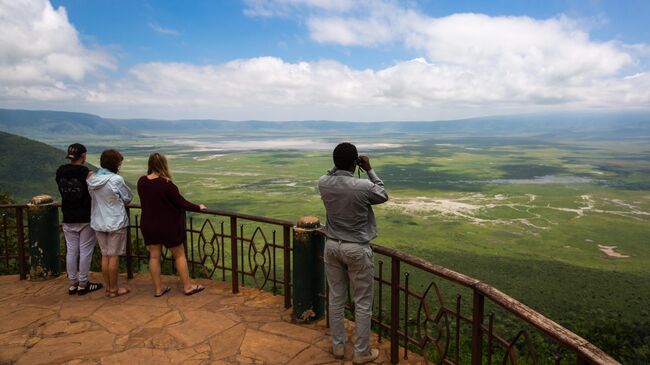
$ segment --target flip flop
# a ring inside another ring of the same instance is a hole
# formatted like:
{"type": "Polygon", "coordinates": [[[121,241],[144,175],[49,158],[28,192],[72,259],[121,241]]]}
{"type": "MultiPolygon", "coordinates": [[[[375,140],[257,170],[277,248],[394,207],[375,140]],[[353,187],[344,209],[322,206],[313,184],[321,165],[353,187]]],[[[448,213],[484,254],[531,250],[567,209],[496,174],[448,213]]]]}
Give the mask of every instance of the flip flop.
{"type": "Polygon", "coordinates": [[[110,293],[109,298],[113,298],[125,295],[129,293],[130,293],[130,289],[126,288],[119,288],[115,291],[110,291],[110,293]],[[120,291],[121,290],[123,291],[120,291]]]}
{"type": "Polygon", "coordinates": [[[195,285],[190,291],[183,293],[187,296],[189,296],[200,292],[204,290],[205,288],[204,286],[200,285],[195,285]]]}
{"type": "Polygon", "coordinates": [[[168,286],[164,288],[163,289],[160,293],[156,294],[154,294],[154,297],[160,297],[164,295],[170,291],[171,289],[172,288],[168,286]]]}

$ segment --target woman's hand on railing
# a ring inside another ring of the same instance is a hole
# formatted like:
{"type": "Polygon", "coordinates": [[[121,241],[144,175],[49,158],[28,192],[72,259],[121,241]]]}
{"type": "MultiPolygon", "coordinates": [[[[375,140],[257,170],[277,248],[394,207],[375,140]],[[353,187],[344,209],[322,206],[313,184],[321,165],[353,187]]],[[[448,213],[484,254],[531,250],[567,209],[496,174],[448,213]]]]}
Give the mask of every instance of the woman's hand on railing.
{"type": "Polygon", "coordinates": [[[200,210],[204,210],[208,208],[203,204],[199,204],[200,210]]]}

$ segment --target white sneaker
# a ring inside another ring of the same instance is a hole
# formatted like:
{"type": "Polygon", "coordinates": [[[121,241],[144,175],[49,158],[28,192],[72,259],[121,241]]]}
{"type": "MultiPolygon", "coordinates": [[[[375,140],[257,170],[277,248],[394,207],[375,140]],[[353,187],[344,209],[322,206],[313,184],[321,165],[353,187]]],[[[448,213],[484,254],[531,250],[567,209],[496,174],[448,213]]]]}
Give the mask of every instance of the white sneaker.
{"type": "Polygon", "coordinates": [[[359,355],[355,354],[352,361],[354,365],[360,364],[364,364],[370,362],[371,362],[377,359],[379,355],[379,350],[377,349],[371,349],[369,352],[363,355],[359,355]]]}
{"type": "Polygon", "coordinates": [[[342,344],[341,346],[333,346],[332,348],[332,352],[336,360],[337,359],[344,359],[345,353],[345,348],[342,344]]]}

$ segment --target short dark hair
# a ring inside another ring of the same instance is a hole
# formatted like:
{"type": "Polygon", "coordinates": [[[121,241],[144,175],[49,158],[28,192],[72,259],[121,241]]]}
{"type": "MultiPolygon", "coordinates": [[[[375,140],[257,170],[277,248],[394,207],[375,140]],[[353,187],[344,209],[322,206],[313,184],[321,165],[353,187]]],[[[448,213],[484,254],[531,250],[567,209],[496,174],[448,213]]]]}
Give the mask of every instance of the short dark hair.
{"type": "Polygon", "coordinates": [[[113,149],[110,149],[103,151],[103,152],[100,158],[100,165],[101,167],[109,170],[114,173],[118,172],[120,165],[123,160],[123,155],[118,151],[113,149]]]}
{"type": "Polygon", "coordinates": [[[67,154],[65,158],[70,160],[72,161],[76,161],[80,159],[82,155],[83,154],[87,152],[87,151],[86,147],[82,144],[78,143],[73,143],[68,147],[67,154]]]}
{"type": "Polygon", "coordinates": [[[356,147],[352,144],[347,142],[343,142],[336,146],[333,152],[333,162],[337,168],[343,170],[347,170],[351,168],[358,157],[358,152],[356,147]]]}

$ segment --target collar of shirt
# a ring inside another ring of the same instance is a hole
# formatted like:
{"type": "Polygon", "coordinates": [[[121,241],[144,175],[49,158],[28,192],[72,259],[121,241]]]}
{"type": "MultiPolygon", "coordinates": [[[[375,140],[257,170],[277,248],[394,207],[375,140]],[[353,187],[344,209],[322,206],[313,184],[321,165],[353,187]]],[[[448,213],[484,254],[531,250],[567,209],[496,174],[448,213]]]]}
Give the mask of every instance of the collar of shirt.
{"type": "Polygon", "coordinates": [[[346,170],[340,170],[336,168],[333,169],[329,171],[328,170],[329,175],[336,176],[344,176],[353,177],[354,175],[354,173],[350,171],[346,170]]]}

